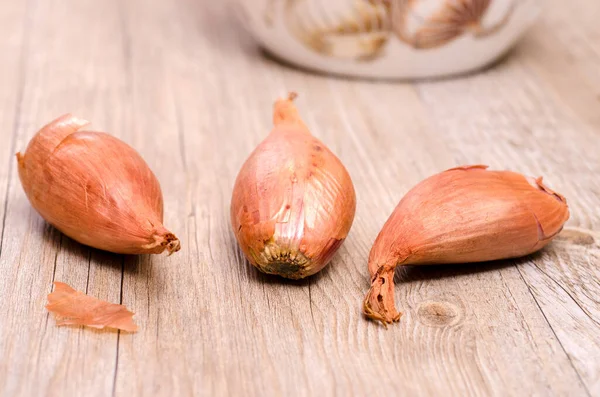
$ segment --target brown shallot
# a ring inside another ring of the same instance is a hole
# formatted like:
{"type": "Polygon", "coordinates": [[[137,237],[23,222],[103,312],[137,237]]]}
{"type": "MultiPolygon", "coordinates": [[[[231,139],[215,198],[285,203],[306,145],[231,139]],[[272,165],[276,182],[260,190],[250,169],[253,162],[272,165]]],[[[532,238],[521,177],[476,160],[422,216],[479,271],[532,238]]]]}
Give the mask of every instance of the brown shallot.
{"type": "Polygon", "coordinates": [[[118,329],[130,332],[135,332],[138,328],[132,318],[134,313],[130,311],[123,305],[110,303],[94,298],[74,289],[65,283],[59,282],[54,282],[55,289],[48,296],[47,310],[55,314],[57,325],[82,325],[94,328],[111,328],[118,329]]]}
{"type": "Polygon", "coordinates": [[[320,271],[330,260],[348,234],[353,221],[356,204],[354,187],[349,174],[339,159],[319,140],[312,135],[301,119],[292,101],[296,97],[292,92],[288,99],[280,99],[274,104],[274,127],[269,135],[254,151],[242,166],[234,186],[231,204],[231,222],[237,240],[249,262],[265,273],[275,274],[292,279],[300,279],[320,271]]]}
{"type": "Polygon", "coordinates": [[[32,205],[44,219],[68,236],[81,243],[100,249],[117,253],[128,254],[160,253],[167,250],[170,254],[179,250],[180,243],[176,236],[163,226],[163,198],[159,183],[147,164],[135,150],[120,140],[105,133],[81,130],[89,123],[68,113],[44,126],[31,140],[24,154],[17,153],[19,175],[24,190],[32,205]]]}
{"type": "Polygon", "coordinates": [[[395,309],[393,280],[395,268],[399,265],[436,264],[477,262],[519,257],[535,252],[547,244],[559,233],[570,214],[565,198],[544,185],[541,178],[530,178],[511,171],[488,171],[486,166],[477,165],[454,168],[428,178],[418,184],[405,195],[381,230],[371,250],[368,264],[371,277],[371,287],[364,302],[364,314],[385,324],[399,320],[401,314],[395,309]]]}

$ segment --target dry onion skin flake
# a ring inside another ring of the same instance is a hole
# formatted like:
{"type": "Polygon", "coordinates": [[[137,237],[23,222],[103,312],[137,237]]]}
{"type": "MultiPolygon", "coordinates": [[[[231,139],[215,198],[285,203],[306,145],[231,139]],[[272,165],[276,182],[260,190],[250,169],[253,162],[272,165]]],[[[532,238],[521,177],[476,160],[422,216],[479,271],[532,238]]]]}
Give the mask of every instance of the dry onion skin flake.
{"type": "Polygon", "coordinates": [[[135,314],[122,305],[106,302],[87,295],[82,292],[76,290],[64,283],[60,282],[54,282],[54,291],[48,295],[48,303],[46,306],[47,310],[54,313],[57,325],[82,325],[98,329],[109,328],[117,329],[129,332],[136,332],[138,328],[131,317],[135,314]]]}

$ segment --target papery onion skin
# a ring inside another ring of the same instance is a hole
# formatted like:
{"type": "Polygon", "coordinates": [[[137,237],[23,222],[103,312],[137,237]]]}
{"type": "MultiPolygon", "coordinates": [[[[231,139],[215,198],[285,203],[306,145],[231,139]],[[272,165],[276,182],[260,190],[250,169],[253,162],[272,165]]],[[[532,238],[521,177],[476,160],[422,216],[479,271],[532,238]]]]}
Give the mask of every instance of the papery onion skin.
{"type": "Polygon", "coordinates": [[[163,200],[159,182],[140,155],[132,148],[118,139],[106,133],[80,130],[89,122],[68,114],[58,118],[42,128],[31,140],[24,154],[17,153],[19,176],[25,192],[32,205],[46,221],[68,236],[81,243],[96,248],[120,254],[147,254],[160,253],[166,250],[170,253],[179,251],[180,241],[163,226],[163,200]]]}
{"type": "Polygon", "coordinates": [[[125,306],[104,301],[94,298],[74,289],[67,284],[60,282],[54,282],[54,291],[48,295],[48,303],[45,308],[55,315],[57,325],[82,325],[98,329],[109,328],[117,329],[129,332],[135,332],[139,329],[133,320],[134,313],[128,310],[125,306]]]}
{"type": "Polygon", "coordinates": [[[261,271],[293,279],[300,279],[316,273],[325,267],[346,237],[352,225],[356,206],[355,191],[349,174],[339,159],[319,140],[312,136],[300,118],[292,101],[295,95],[291,94],[289,99],[276,101],[274,112],[274,128],[264,141],[256,148],[241,168],[234,186],[231,204],[231,223],[237,240],[247,259],[261,271]]]}
{"type": "Polygon", "coordinates": [[[569,217],[569,211],[565,198],[542,184],[542,178],[533,179],[511,171],[487,171],[487,166],[475,165],[451,169],[426,179],[410,190],[400,202],[378,235],[369,256],[369,269],[372,284],[364,303],[364,314],[385,324],[398,321],[401,315],[395,308],[393,275],[397,265],[438,264],[477,262],[513,258],[530,254],[542,248],[558,234],[569,217]]]}

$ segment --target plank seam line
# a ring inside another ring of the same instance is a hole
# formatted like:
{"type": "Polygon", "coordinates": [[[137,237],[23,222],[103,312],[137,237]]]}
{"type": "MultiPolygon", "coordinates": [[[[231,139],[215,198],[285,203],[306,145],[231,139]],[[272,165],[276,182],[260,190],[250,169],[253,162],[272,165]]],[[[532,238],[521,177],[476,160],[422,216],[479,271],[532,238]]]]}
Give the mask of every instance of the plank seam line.
{"type": "Polygon", "coordinates": [[[90,248],[88,256],[88,267],[87,271],[86,288],[85,293],[88,294],[89,282],[90,273],[91,265],[92,250],[90,248]]]}
{"type": "MultiPolygon", "coordinates": [[[[49,290],[49,293],[51,293],[53,288],[53,285],[55,281],[55,276],[56,272],[58,255],[62,246],[62,240],[63,236],[62,232],[61,232],[57,230],[59,234],[59,238],[58,247],[55,254],[54,261],[53,269],[52,278],[49,290]]],[[[48,320],[50,315],[50,314],[49,310],[46,314],[45,329],[47,329],[48,320]]]]}
{"type": "MultiPolygon", "coordinates": [[[[121,330],[118,330],[117,335],[116,351],[115,362],[115,368],[113,376],[113,380],[112,395],[114,397],[116,394],[116,384],[118,372],[119,356],[120,338],[121,334],[121,330]]],[[[121,272],[121,276],[120,295],[119,304],[123,305],[123,285],[124,279],[125,259],[125,255],[122,256],[121,272]]]]}
{"type": "Polygon", "coordinates": [[[550,276],[547,272],[543,270],[534,262],[534,266],[543,274],[547,277],[553,282],[562,290],[566,293],[569,297],[581,310],[590,320],[598,326],[600,326],[600,322],[599,322],[591,316],[587,309],[584,308],[567,289],[563,286],[554,278],[550,276]]]}
{"type": "MultiPolygon", "coordinates": [[[[132,64],[132,57],[131,38],[127,26],[127,19],[128,15],[125,2],[120,2],[119,13],[120,25],[122,38],[124,65],[127,76],[127,97],[133,104],[133,96],[132,79],[133,75],[132,64]]],[[[121,331],[119,329],[117,335],[116,347],[115,364],[113,377],[112,394],[113,397],[116,395],[119,360],[119,352],[121,331]]],[[[123,254],[122,259],[120,293],[120,300],[119,304],[123,304],[123,291],[125,262],[125,257],[123,254]]]]}
{"type": "Polygon", "coordinates": [[[567,358],[570,364],[577,376],[582,386],[586,392],[587,396],[591,396],[590,391],[585,383],[582,378],[581,375],[574,365],[571,357],[566,350],[562,342],[558,337],[555,331],[538,301],[534,294],[530,285],[524,278],[518,265],[514,264],[521,278],[527,287],[529,292],[537,306],[540,312],[544,318],[554,336],[567,358]]]}
{"type": "Polygon", "coordinates": [[[312,322],[314,327],[315,331],[318,331],[318,329],[316,325],[316,322],[314,317],[313,306],[312,296],[311,287],[312,282],[310,278],[308,281],[308,290],[309,304],[312,322]]]}
{"type": "Polygon", "coordinates": [[[30,27],[31,23],[30,19],[31,1],[28,1],[25,12],[22,45],[19,62],[18,85],[18,93],[15,103],[13,127],[11,137],[9,160],[8,168],[6,192],[5,193],[4,210],[2,222],[2,230],[0,234],[0,258],[2,254],[6,220],[7,216],[8,202],[12,179],[13,165],[17,134],[20,125],[21,111],[24,97],[26,77],[26,67],[30,45],[30,27]]]}

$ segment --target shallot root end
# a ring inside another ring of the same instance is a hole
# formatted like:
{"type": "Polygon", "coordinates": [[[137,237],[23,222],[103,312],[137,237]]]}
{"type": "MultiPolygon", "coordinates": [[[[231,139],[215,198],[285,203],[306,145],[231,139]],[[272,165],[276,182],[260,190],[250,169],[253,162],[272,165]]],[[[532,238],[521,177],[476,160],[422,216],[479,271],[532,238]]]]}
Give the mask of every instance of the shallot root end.
{"type": "Polygon", "coordinates": [[[297,280],[304,278],[313,274],[321,268],[315,268],[313,261],[305,256],[302,252],[283,246],[271,241],[266,244],[264,249],[260,254],[255,257],[256,261],[255,266],[264,273],[278,275],[285,278],[297,280]]]}
{"type": "Polygon", "coordinates": [[[396,310],[394,300],[394,287],[393,278],[396,265],[391,266],[385,265],[379,268],[374,276],[373,275],[371,286],[364,301],[363,308],[363,312],[369,318],[381,322],[387,329],[387,324],[399,321],[402,314],[396,310]]]}
{"type": "Polygon", "coordinates": [[[166,238],[167,238],[167,246],[166,248],[168,252],[168,256],[169,256],[176,252],[180,250],[181,246],[180,244],[180,240],[174,235],[173,234],[169,234],[166,238]]]}
{"type": "Polygon", "coordinates": [[[174,253],[180,250],[181,246],[180,241],[173,233],[167,231],[162,227],[161,230],[156,231],[152,236],[153,240],[152,242],[142,246],[143,249],[149,250],[153,253],[161,253],[165,250],[167,250],[169,256],[174,253]]]}

